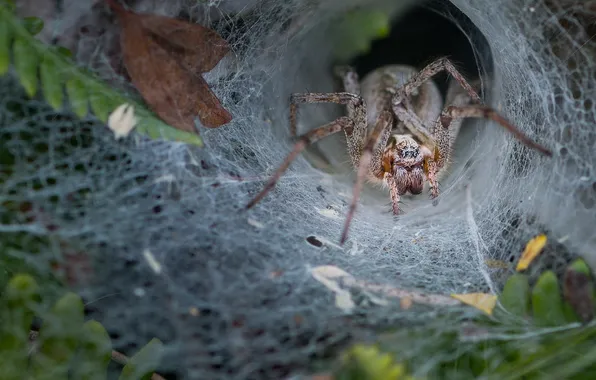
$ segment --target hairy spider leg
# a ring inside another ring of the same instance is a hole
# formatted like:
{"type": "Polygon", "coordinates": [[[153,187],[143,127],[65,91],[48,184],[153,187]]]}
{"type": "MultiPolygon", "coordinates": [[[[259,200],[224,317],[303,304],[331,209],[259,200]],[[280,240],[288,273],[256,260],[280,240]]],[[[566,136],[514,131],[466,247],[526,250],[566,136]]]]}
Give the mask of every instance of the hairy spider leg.
{"type": "Polygon", "coordinates": [[[454,106],[450,106],[445,109],[439,119],[440,124],[443,129],[447,129],[453,120],[465,118],[482,118],[492,120],[500,125],[516,137],[521,142],[529,148],[537,150],[543,154],[550,157],[552,156],[552,151],[538,143],[534,141],[491,107],[479,105],[468,105],[458,107],[454,106]]]}
{"type": "MultiPolygon", "coordinates": [[[[359,197],[371,163],[375,149],[379,143],[383,140],[384,133],[387,129],[391,129],[393,117],[390,111],[384,110],[379,116],[373,130],[367,139],[359,161],[356,181],[353,188],[352,199],[345,222],[340,241],[341,246],[347,239],[348,230],[354,215],[359,197]]],[[[391,181],[389,184],[391,190],[393,209],[398,208],[399,194],[396,199],[393,196],[394,192],[397,195],[395,182],[391,181]]]]}
{"type": "Polygon", "coordinates": [[[535,142],[502,116],[495,110],[487,106],[475,105],[470,105],[458,107],[450,106],[446,107],[437,121],[434,129],[430,132],[414,112],[403,104],[410,94],[423,83],[442,71],[447,71],[466,91],[473,102],[481,103],[481,99],[464,77],[447,58],[440,58],[431,63],[414,75],[401,87],[397,90],[392,100],[392,108],[397,117],[402,120],[408,129],[434,152],[434,157],[427,160],[425,170],[430,186],[432,199],[439,196],[437,174],[451,155],[452,143],[449,133],[449,128],[453,120],[465,118],[483,118],[493,120],[510,132],[519,140],[530,148],[535,149],[548,156],[552,156],[552,151],[535,142]]]}
{"type": "Polygon", "coordinates": [[[341,117],[323,126],[310,131],[300,137],[299,141],[295,143],[293,150],[289,154],[270,179],[262,191],[254,198],[249,203],[246,207],[247,210],[252,207],[262,199],[275,185],[279,179],[288,168],[293,160],[311,143],[338,132],[346,128],[353,128],[353,122],[347,117],[341,117]]]}

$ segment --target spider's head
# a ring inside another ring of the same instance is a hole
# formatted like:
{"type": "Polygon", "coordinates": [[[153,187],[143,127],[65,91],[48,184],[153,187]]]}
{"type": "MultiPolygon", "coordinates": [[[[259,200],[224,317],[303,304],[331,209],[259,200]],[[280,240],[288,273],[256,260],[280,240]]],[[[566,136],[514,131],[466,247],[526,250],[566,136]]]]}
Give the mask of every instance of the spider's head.
{"type": "Polygon", "coordinates": [[[409,192],[413,194],[419,194],[422,192],[424,183],[424,163],[426,158],[431,157],[431,151],[425,146],[419,144],[411,135],[392,135],[383,155],[383,167],[384,171],[389,172],[393,175],[398,192],[402,194],[409,192]]]}

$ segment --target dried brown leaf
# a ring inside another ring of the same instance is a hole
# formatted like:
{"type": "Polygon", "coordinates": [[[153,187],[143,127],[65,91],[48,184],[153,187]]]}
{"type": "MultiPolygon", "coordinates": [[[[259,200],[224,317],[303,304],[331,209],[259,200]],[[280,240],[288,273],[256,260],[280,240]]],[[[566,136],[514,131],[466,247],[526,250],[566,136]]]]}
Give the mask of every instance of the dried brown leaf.
{"type": "Polygon", "coordinates": [[[564,296],[566,300],[584,323],[591,321],[594,317],[594,306],[592,282],[587,274],[568,268],[564,277],[564,296]]]}
{"type": "Polygon", "coordinates": [[[126,10],[113,0],[106,0],[117,15],[122,29],[121,36],[121,45],[124,63],[134,85],[151,108],[167,123],[186,132],[196,133],[193,117],[197,116],[205,127],[215,128],[230,122],[233,117],[222,105],[200,74],[213,68],[229,50],[227,43],[213,31],[201,26],[162,16],[139,14],[126,10]]]}
{"type": "Polygon", "coordinates": [[[214,31],[201,25],[184,22],[179,20],[157,15],[138,15],[144,28],[151,32],[153,37],[159,42],[169,45],[173,53],[180,56],[183,65],[189,70],[194,72],[198,75],[212,70],[219,62],[230,50],[227,41],[220,36],[214,31]]]}

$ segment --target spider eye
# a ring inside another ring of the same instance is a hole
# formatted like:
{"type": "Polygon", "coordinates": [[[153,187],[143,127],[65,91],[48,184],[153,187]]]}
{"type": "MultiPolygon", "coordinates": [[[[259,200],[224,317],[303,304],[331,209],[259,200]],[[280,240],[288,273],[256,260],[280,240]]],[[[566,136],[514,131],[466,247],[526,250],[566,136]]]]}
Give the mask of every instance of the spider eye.
{"type": "Polygon", "coordinates": [[[419,148],[407,147],[402,150],[402,157],[405,158],[413,158],[417,157],[419,153],[419,148]]]}

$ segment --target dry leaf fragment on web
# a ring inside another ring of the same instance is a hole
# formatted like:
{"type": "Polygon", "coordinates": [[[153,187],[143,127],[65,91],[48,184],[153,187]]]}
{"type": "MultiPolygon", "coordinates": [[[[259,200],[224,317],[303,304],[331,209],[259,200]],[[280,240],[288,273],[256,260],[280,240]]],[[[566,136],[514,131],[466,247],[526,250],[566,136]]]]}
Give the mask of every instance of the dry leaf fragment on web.
{"type": "Polygon", "coordinates": [[[527,244],[524,250],[516,268],[517,272],[527,269],[529,265],[542,251],[547,241],[546,235],[542,234],[530,240],[527,244]]]}
{"type": "Polygon", "coordinates": [[[329,265],[321,266],[311,269],[311,276],[336,294],[335,303],[337,307],[346,312],[350,311],[356,306],[349,291],[341,288],[339,282],[342,278],[349,279],[353,279],[352,275],[335,266],[329,265]]]}
{"type": "Polygon", "coordinates": [[[125,67],[134,85],[154,112],[167,123],[174,127],[188,132],[196,133],[193,117],[197,116],[204,127],[215,128],[231,122],[232,116],[221,104],[204,79],[201,74],[210,71],[229,52],[229,46],[226,41],[213,31],[202,26],[159,15],[139,14],[126,10],[114,0],[106,0],[117,16],[122,30],[120,41],[125,67]]]}
{"type": "Polygon", "coordinates": [[[137,124],[138,120],[136,119],[133,106],[128,104],[122,104],[113,111],[110,115],[108,119],[107,125],[114,133],[116,140],[129,135],[129,134],[137,124]]]}
{"type": "Polygon", "coordinates": [[[467,294],[452,294],[452,297],[460,301],[486,313],[486,314],[491,315],[494,308],[497,300],[497,296],[489,294],[481,293],[471,293],[467,294]]]}
{"type": "Polygon", "coordinates": [[[593,284],[589,274],[590,270],[582,260],[578,260],[567,269],[564,277],[563,290],[564,297],[574,311],[583,323],[590,322],[594,317],[594,295],[593,284]]]}

